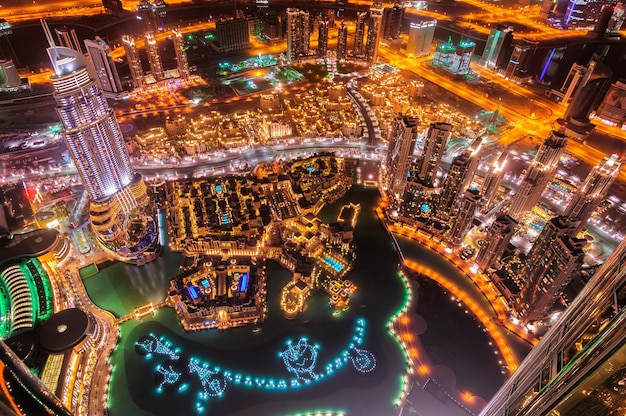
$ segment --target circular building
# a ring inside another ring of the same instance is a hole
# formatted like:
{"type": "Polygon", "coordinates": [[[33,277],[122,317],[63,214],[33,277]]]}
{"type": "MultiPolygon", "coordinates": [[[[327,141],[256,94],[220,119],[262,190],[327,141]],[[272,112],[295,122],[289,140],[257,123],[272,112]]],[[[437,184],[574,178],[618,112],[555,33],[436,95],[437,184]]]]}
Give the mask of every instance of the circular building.
{"type": "Polygon", "coordinates": [[[87,313],[79,309],[74,308],[70,308],[55,314],[42,325],[38,332],[38,340],[42,349],[49,353],[57,353],[66,351],[78,345],[90,335],[93,331],[93,324],[87,313]]]}

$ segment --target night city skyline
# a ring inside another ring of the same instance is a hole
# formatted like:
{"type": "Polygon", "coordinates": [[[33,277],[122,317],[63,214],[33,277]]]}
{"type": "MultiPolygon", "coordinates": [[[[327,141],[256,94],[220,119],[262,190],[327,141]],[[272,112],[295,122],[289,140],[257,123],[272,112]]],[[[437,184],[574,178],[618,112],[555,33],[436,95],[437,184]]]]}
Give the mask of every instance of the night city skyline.
{"type": "Polygon", "coordinates": [[[344,1],[286,3],[276,0],[229,2],[163,0],[67,2],[51,1],[7,1],[0,8],[0,413],[10,415],[386,415],[418,414],[428,416],[622,415],[626,409],[625,261],[626,255],[626,36],[624,3],[613,1],[544,0],[344,1]]]}

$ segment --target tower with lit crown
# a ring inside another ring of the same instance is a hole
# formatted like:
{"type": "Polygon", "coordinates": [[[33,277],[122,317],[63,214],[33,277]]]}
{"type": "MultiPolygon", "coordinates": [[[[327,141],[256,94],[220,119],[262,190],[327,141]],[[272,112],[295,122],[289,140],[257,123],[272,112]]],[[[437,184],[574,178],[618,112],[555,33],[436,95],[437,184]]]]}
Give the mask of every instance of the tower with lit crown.
{"type": "Polygon", "coordinates": [[[395,120],[390,130],[388,151],[386,163],[387,167],[387,178],[388,188],[391,195],[395,195],[402,196],[407,181],[407,177],[412,159],[418,133],[418,120],[410,117],[404,116],[400,114],[395,120]]]}
{"type": "Polygon", "coordinates": [[[370,9],[369,21],[365,49],[365,59],[372,64],[376,62],[378,51],[378,45],[382,29],[384,8],[383,3],[378,0],[375,0],[370,9]]]}
{"type": "Polygon", "coordinates": [[[51,79],[53,86],[57,113],[63,126],[62,135],[91,202],[89,211],[93,230],[102,248],[115,258],[125,261],[141,263],[153,259],[158,252],[157,227],[151,216],[141,213],[141,208],[148,203],[147,188],[141,176],[133,171],[122,133],[113,113],[96,82],[87,72],[87,61],[83,55],[71,49],[55,45],[47,25],[42,21],[50,46],[47,50],[54,69],[51,79]],[[132,226],[141,231],[135,232],[133,238],[128,237],[126,226],[132,226]]]}
{"type": "Polygon", "coordinates": [[[293,8],[290,8],[286,10],[287,16],[287,60],[290,61],[296,60],[302,57],[308,56],[309,52],[310,39],[309,16],[309,12],[293,8]]]}
{"type": "Polygon", "coordinates": [[[540,147],[535,157],[528,168],[526,173],[515,195],[513,196],[509,210],[509,215],[514,217],[523,212],[531,210],[539,201],[542,194],[548,184],[554,177],[560,158],[564,151],[567,143],[567,137],[563,131],[553,131],[540,147]]]}
{"type": "Polygon", "coordinates": [[[494,161],[491,166],[491,170],[484,177],[481,190],[483,194],[485,210],[488,210],[491,206],[503,179],[504,175],[504,169],[509,152],[503,151],[494,161]]]}
{"type": "Polygon", "coordinates": [[[159,81],[165,78],[165,74],[163,68],[162,62],[160,57],[156,40],[153,33],[149,33],[146,35],[145,42],[146,50],[151,71],[156,81],[159,81]]]}
{"type": "Polygon", "coordinates": [[[122,36],[122,40],[131,75],[133,86],[135,88],[140,88],[144,86],[144,76],[142,64],[137,49],[134,37],[127,35],[122,36]]]}
{"type": "Polygon", "coordinates": [[[596,166],[590,172],[582,185],[574,195],[572,199],[562,215],[578,223],[578,227],[574,230],[573,235],[579,234],[594,211],[606,196],[611,186],[619,174],[619,173],[624,162],[615,154],[610,157],[606,157],[596,166]]]}
{"type": "Polygon", "coordinates": [[[173,40],[173,44],[176,57],[177,65],[180,78],[186,79],[190,76],[190,71],[182,33],[179,27],[172,30],[173,40]]]}
{"type": "Polygon", "coordinates": [[[419,168],[417,175],[422,182],[432,185],[435,178],[438,167],[446,147],[447,141],[450,135],[452,125],[448,123],[432,123],[425,134],[424,142],[424,149],[419,164],[419,168]]]}
{"type": "Polygon", "coordinates": [[[110,54],[110,48],[104,40],[97,36],[94,41],[86,39],[84,42],[86,49],[94,66],[98,78],[99,84],[103,91],[111,93],[118,93],[122,92],[122,89],[118,73],[114,62],[110,54]]]}

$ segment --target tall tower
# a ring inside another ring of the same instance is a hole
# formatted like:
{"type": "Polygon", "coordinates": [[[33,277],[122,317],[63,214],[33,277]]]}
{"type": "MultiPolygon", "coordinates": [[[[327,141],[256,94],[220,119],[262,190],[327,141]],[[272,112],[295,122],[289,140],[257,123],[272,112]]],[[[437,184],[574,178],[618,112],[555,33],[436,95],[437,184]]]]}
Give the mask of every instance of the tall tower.
{"type": "Polygon", "coordinates": [[[405,9],[404,5],[396,1],[392,8],[384,8],[383,15],[383,36],[385,39],[392,40],[398,39],[400,36],[402,24],[403,16],[404,18],[405,9]]]}
{"type": "Polygon", "coordinates": [[[581,187],[577,191],[562,215],[573,221],[578,221],[578,226],[572,235],[577,235],[582,229],[594,211],[606,196],[611,186],[619,174],[623,164],[623,160],[620,160],[618,156],[614,154],[610,157],[606,157],[596,166],[590,172],[581,187]]]}
{"type": "Polygon", "coordinates": [[[626,367],[626,332],[624,328],[626,321],[626,305],[624,301],[626,281],[626,241],[622,241],[620,245],[596,273],[575,299],[526,357],[519,367],[497,392],[483,410],[480,416],[513,416],[568,415],[572,414],[587,415],[619,415],[624,413],[624,396],[626,392],[623,381],[626,367]]]}
{"type": "Polygon", "coordinates": [[[476,262],[481,270],[485,270],[491,267],[498,268],[500,260],[515,232],[518,222],[508,215],[502,215],[497,218],[487,231],[487,234],[484,240],[485,244],[480,249],[476,257],[476,262]]]}
{"type": "Polygon", "coordinates": [[[353,50],[353,55],[356,57],[362,57],[364,54],[364,45],[365,29],[367,14],[364,10],[360,12],[357,12],[357,17],[356,21],[355,30],[353,50]]]}
{"type": "Polygon", "coordinates": [[[114,62],[110,54],[110,49],[106,42],[99,37],[96,36],[95,40],[90,40],[86,39],[84,42],[87,52],[95,68],[98,79],[99,85],[103,91],[111,93],[120,93],[122,89],[118,73],[114,62]]]}
{"type": "Polygon", "coordinates": [[[458,246],[463,240],[465,236],[469,231],[472,224],[472,221],[482,198],[479,191],[475,189],[465,191],[454,223],[450,233],[450,240],[453,245],[458,246]]]}
{"type": "MultiPolygon", "coordinates": [[[[545,278],[544,273],[558,273],[560,268],[552,270],[548,267],[549,263],[547,257],[547,253],[554,254],[550,247],[559,237],[571,237],[578,224],[572,222],[562,216],[550,219],[545,226],[533,245],[525,260],[524,264],[518,271],[519,278],[524,281],[519,300],[518,308],[521,316],[527,316],[531,309],[541,295],[540,288],[545,283],[541,281],[545,278]]],[[[552,275],[551,279],[556,279],[552,275]]]]}
{"type": "Polygon", "coordinates": [[[151,71],[156,81],[159,81],[165,78],[165,76],[162,64],[161,58],[159,54],[157,42],[155,38],[153,33],[149,33],[146,35],[145,42],[146,50],[151,71]]]}
{"type": "Polygon", "coordinates": [[[134,37],[125,34],[122,38],[123,45],[130,70],[132,81],[134,88],[140,88],[144,86],[144,80],[143,69],[139,55],[137,49],[134,37]]]}
{"type": "Polygon", "coordinates": [[[176,57],[177,65],[180,78],[186,79],[190,76],[190,71],[187,56],[185,49],[183,35],[179,27],[172,30],[173,40],[173,44],[176,57]]]}
{"type": "Polygon", "coordinates": [[[491,170],[486,174],[483,181],[481,190],[484,196],[484,205],[486,211],[491,207],[494,197],[495,197],[503,179],[505,171],[506,162],[508,155],[508,151],[503,151],[494,161],[491,166],[491,170]]]}
{"type": "Polygon", "coordinates": [[[507,49],[511,53],[511,46],[513,39],[513,28],[510,26],[500,24],[496,27],[492,28],[488,37],[483,54],[479,62],[484,65],[491,68],[498,68],[504,65],[509,61],[505,57],[507,49]]]}
{"type": "Polygon", "coordinates": [[[620,2],[616,4],[613,10],[613,13],[609,22],[606,32],[608,34],[617,34],[622,27],[625,19],[625,9],[624,4],[620,2]]]}
{"type": "Polygon", "coordinates": [[[396,118],[390,130],[388,152],[386,161],[388,173],[387,174],[387,183],[390,194],[396,197],[401,197],[403,193],[412,159],[418,134],[418,120],[414,118],[403,116],[400,113],[396,118]]]}
{"type": "Polygon", "coordinates": [[[383,10],[384,10],[382,2],[376,0],[370,9],[369,21],[365,51],[365,59],[372,64],[376,62],[378,51],[378,45],[382,28],[383,10]]]}
{"type": "Polygon", "coordinates": [[[409,33],[407,48],[407,52],[409,55],[420,56],[424,56],[429,55],[433,37],[437,22],[436,20],[429,20],[431,21],[410,22],[409,33]]]}
{"type": "Polygon", "coordinates": [[[286,12],[287,14],[287,60],[290,61],[296,60],[309,54],[310,31],[309,24],[309,12],[300,10],[293,8],[288,8],[286,12]]]}
{"type": "Polygon", "coordinates": [[[454,210],[453,209],[458,196],[470,185],[479,163],[480,152],[483,141],[479,138],[474,141],[463,153],[454,158],[451,164],[447,175],[443,183],[443,189],[436,208],[437,214],[440,218],[447,219],[454,210]]]}
{"type": "Polygon", "coordinates": [[[426,132],[425,141],[425,147],[420,162],[418,176],[423,183],[433,184],[440,161],[445,151],[448,138],[449,138],[452,125],[448,123],[432,123],[426,132]]]}
{"type": "Polygon", "coordinates": [[[525,82],[530,79],[529,68],[531,59],[530,58],[535,48],[537,47],[538,43],[524,39],[522,39],[515,44],[513,51],[505,70],[505,78],[519,82],[525,82]]]}
{"type": "Polygon", "coordinates": [[[248,21],[244,18],[221,18],[216,23],[216,36],[219,43],[219,48],[220,52],[226,52],[246,49],[250,48],[250,33],[248,21]]]}
{"type": "Polygon", "coordinates": [[[113,257],[124,261],[141,263],[154,259],[158,253],[157,228],[151,216],[139,212],[148,202],[146,185],[141,177],[133,171],[122,133],[113,112],[96,83],[87,72],[87,61],[83,55],[69,48],[56,46],[44,21],[44,29],[50,46],[47,50],[55,72],[51,77],[57,113],[63,126],[62,135],[91,202],[89,211],[93,230],[102,248],[113,257]],[[126,230],[127,225],[134,228],[131,238],[126,230]]]}
{"type": "Polygon", "coordinates": [[[522,212],[530,210],[539,202],[541,195],[550,181],[553,179],[558,163],[567,143],[567,137],[563,131],[552,131],[549,136],[540,147],[537,154],[528,168],[523,180],[514,196],[513,196],[509,210],[509,214],[515,217],[522,212]]]}
{"type": "Polygon", "coordinates": [[[348,29],[344,22],[341,22],[338,28],[337,54],[337,59],[341,61],[346,59],[347,55],[347,49],[348,29]]]}
{"type": "Polygon", "coordinates": [[[325,58],[327,53],[328,45],[328,40],[329,22],[326,18],[319,21],[318,34],[318,41],[317,56],[321,58],[325,58]]]}

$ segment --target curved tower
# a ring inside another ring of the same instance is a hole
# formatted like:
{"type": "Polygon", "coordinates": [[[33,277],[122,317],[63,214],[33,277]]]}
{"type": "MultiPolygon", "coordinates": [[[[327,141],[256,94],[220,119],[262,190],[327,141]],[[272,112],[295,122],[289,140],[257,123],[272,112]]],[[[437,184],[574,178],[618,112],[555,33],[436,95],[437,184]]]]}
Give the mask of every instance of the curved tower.
{"type": "Polygon", "coordinates": [[[146,186],[141,177],[133,171],[120,128],[111,109],[96,82],[87,72],[87,61],[83,55],[69,48],[56,46],[44,21],[44,29],[50,45],[47,51],[53,65],[54,73],[51,77],[57,113],[62,123],[64,140],[91,202],[90,211],[92,227],[102,247],[114,257],[123,261],[142,263],[153,259],[158,252],[156,225],[150,215],[141,212],[148,201],[146,186]]]}

